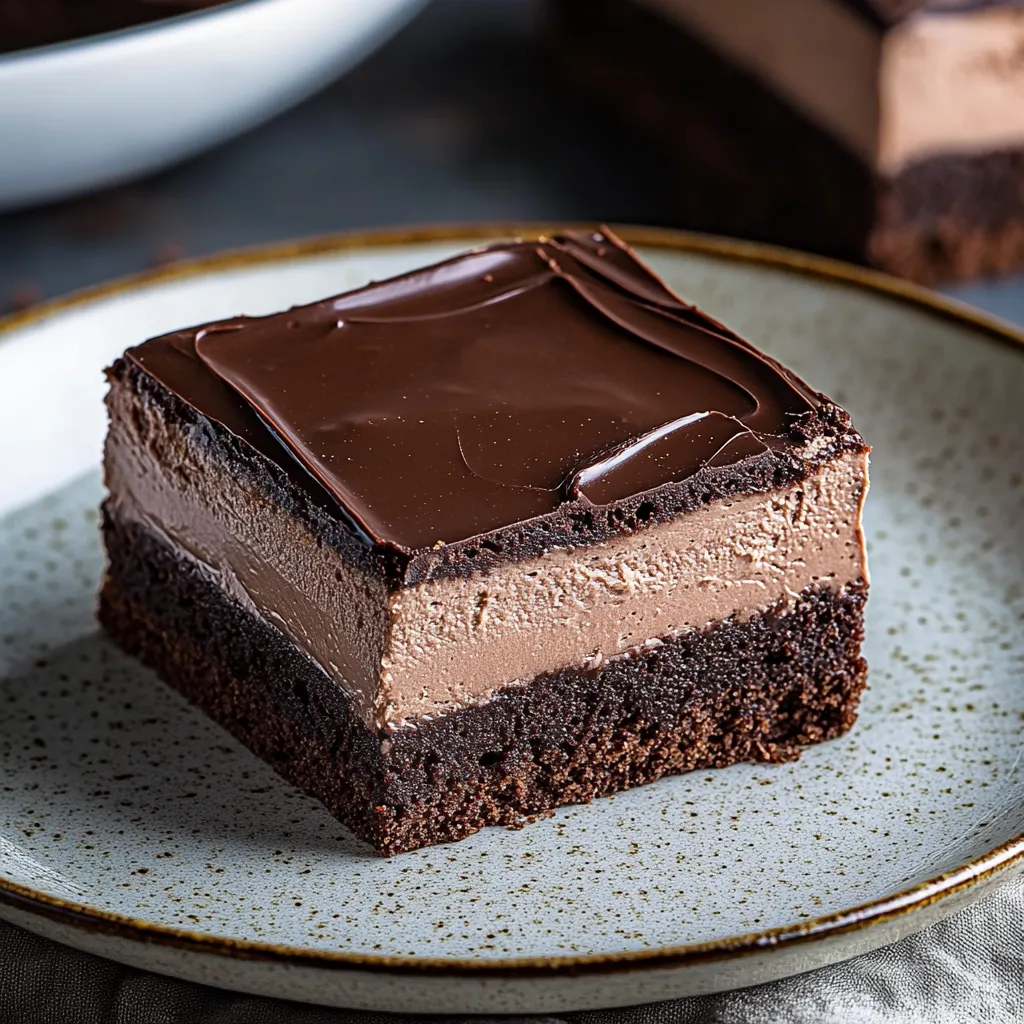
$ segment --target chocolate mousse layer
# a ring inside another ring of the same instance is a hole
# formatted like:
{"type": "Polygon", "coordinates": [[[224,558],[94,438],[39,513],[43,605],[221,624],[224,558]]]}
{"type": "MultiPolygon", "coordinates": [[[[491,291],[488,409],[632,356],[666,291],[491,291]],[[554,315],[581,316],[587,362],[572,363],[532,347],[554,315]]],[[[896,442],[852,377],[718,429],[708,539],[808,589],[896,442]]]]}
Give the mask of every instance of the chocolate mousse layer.
{"type": "Polygon", "coordinates": [[[405,276],[268,318],[239,318],[165,336],[132,349],[110,370],[104,523],[110,565],[101,597],[101,618],[111,635],[385,853],[461,836],[489,822],[507,822],[669,772],[745,758],[790,756],[799,744],[834,735],[852,721],[865,670],[857,652],[867,572],[860,519],[867,486],[867,449],[842,410],[717,322],[675,297],[611,232],[605,230],[487,247],[405,276]],[[611,753],[586,760],[598,727],[611,753]],[[796,637],[814,623],[831,632],[825,636],[796,637]],[[726,705],[734,739],[721,738],[726,705]],[[744,702],[761,709],[738,724],[744,702]],[[577,768],[552,762],[557,747],[577,768]]]}
{"type": "Polygon", "coordinates": [[[500,563],[471,577],[442,575],[396,589],[319,540],[316,533],[265,495],[239,482],[227,462],[203,455],[179,425],[160,416],[133,391],[115,385],[110,397],[112,426],[107,444],[108,511],[120,521],[138,523],[208,570],[227,593],[273,623],[316,662],[346,692],[369,727],[391,727],[429,715],[445,714],[485,699],[511,681],[619,655],[649,640],[704,627],[724,617],[749,618],[821,581],[839,587],[867,576],[859,514],[866,488],[866,454],[848,452],[807,476],[798,489],[715,499],[685,515],[588,544],[500,563]]]}
{"type": "Polygon", "coordinates": [[[763,239],[862,261],[926,282],[1012,269],[1024,262],[1024,63],[1024,6],[1015,2],[888,3],[876,0],[643,0],[601,0],[582,6],[567,0],[549,0],[552,52],[580,85],[663,143],[669,156],[683,166],[687,191],[681,211],[689,226],[763,239]]]}

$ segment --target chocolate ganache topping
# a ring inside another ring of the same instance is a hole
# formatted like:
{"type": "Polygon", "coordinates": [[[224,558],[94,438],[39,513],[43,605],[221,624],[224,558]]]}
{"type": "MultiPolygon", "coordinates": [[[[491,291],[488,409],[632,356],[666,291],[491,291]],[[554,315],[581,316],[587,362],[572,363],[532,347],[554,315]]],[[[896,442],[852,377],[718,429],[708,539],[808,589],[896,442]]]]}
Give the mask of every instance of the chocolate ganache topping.
{"type": "Polygon", "coordinates": [[[694,475],[709,466],[729,466],[764,453],[794,447],[789,435],[793,421],[818,407],[819,397],[783,368],[678,297],[608,229],[483,247],[422,270],[275,316],[235,319],[159,338],[129,351],[128,357],[191,405],[281,463],[301,466],[313,490],[330,495],[367,541],[411,551],[456,542],[552,512],[565,502],[603,506],[694,475]]]}

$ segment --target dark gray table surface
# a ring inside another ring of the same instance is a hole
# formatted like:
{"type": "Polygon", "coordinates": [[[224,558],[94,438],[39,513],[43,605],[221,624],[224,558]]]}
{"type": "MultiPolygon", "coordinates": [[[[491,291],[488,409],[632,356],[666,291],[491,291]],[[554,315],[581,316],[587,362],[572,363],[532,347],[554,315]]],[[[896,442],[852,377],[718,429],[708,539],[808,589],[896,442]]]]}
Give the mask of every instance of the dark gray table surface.
{"type": "MultiPolygon", "coordinates": [[[[52,297],[175,257],[325,232],[384,225],[486,219],[598,220],[672,225],[672,192],[680,187],[645,144],[564,95],[532,42],[537,5],[531,0],[437,0],[404,31],[344,80],[274,122],[171,171],[109,192],[48,207],[0,216],[0,314],[35,297],[52,297]]],[[[1013,965],[1024,956],[1016,920],[1024,893],[1020,886],[949,924],[836,970],[750,993],[689,1002],[631,1016],[635,1020],[949,1021],[1022,1019],[1021,991],[1013,965]]],[[[164,1007],[159,1020],[327,1020],[324,1016],[223,996],[223,1011],[197,1010],[199,995],[177,992],[181,1016],[169,1009],[172,989],[157,980],[124,974],[68,954],[60,968],[51,946],[4,932],[18,950],[0,971],[22,976],[14,995],[0,1001],[0,1022],[6,1024],[5,1005],[19,1020],[99,1020],[91,1011],[56,1017],[51,972],[74,969],[123,993],[117,1019],[138,1020],[147,984],[164,1007]]],[[[960,286],[949,293],[1024,324],[1024,278],[960,286]]]]}

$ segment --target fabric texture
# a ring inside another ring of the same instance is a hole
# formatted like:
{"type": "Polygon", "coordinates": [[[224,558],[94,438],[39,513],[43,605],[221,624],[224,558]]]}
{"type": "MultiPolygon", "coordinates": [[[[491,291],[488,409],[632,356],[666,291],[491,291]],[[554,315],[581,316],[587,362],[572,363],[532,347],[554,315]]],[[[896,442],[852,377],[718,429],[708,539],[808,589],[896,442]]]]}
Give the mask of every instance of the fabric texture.
{"type": "MultiPolygon", "coordinates": [[[[1013,1024],[1024,1021],[1024,878],[1015,879],[978,903],[947,920],[895,944],[832,967],[753,988],[629,1009],[511,1018],[519,1024],[789,1024],[1013,1024]]],[[[0,1024],[389,1024],[415,1020],[407,1016],[334,1010],[230,993],[149,974],[66,948],[0,922],[0,1024]]],[[[453,1022],[461,1018],[449,1016],[431,1020],[453,1022]]]]}

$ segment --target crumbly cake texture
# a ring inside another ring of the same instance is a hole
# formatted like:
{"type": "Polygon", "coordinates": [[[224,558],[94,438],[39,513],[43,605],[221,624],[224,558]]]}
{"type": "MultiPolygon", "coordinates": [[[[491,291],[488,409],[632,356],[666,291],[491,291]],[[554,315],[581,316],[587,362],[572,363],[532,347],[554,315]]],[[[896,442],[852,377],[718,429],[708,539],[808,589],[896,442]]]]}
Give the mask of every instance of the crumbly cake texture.
{"type": "Polygon", "coordinates": [[[98,614],[109,635],[385,856],[464,837],[489,824],[517,825],[553,809],[693,769],[794,758],[802,746],[835,737],[851,726],[867,674],[860,653],[867,586],[860,523],[867,449],[844,411],[715,322],[677,300],[609,232],[489,248],[362,291],[256,322],[241,318],[156,339],[130,351],[111,368],[103,535],[109,559],[98,614]],[[284,346],[317,372],[283,381],[284,392],[343,377],[363,349],[411,373],[367,373],[369,420],[391,425],[368,436],[379,451],[416,446],[420,456],[400,484],[376,474],[373,459],[348,467],[350,430],[363,427],[359,387],[344,401],[348,417],[304,394],[296,416],[282,409],[274,360],[284,346]],[[524,325],[559,345],[569,368],[515,381],[524,325]],[[454,404],[417,428],[391,415],[441,388],[450,373],[454,404]],[[502,378],[465,355],[512,322],[502,378]],[[539,472],[562,489],[493,487],[495,476],[539,472]],[[535,458],[480,461],[509,431],[535,458]],[[526,418],[493,420],[462,404],[501,398],[526,418]],[[580,424],[534,437],[533,419],[549,422],[546,402],[580,424]],[[443,513],[447,487],[468,504],[455,526],[443,513]],[[461,353],[438,380],[432,345],[461,353]],[[393,362],[386,358],[391,340],[415,354],[393,362]],[[579,429],[605,431],[578,448],[579,429]],[[631,412],[648,393],[663,405],[631,412]],[[697,410],[715,394],[719,413],[697,410]],[[453,408],[459,444],[449,448],[453,408]]]}
{"type": "MultiPolygon", "coordinates": [[[[687,228],[768,242],[879,268],[927,285],[1012,272],[1024,266],[1024,146],[1012,140],[1024,138],[1020,128],[989,145],[954,141],[947,152],[935,144],[892,170],[877,169],[763,77],[664,14],[659,0],[596,0],[583,6],[568,0],[547,0],[547,36],[551,59],[575,90],[654,141],[679,173],[678,221],[687,228]]],[[[923,3],[918,0],[820,0],[823,7],[845,6],[876,33],[897,32],[916,16],[988,14],[1007,3],[923,3]]],[[[992,75],[1010,78],[1021,73],[1011,54],[964,55],[960,66],[970,69],[992,67],[992,75]]],[[[977,99],[977,120],[983,123],[998,100],[977,99]]],[[[881,88],[873,81],[864,90],[881,88]]]]}

